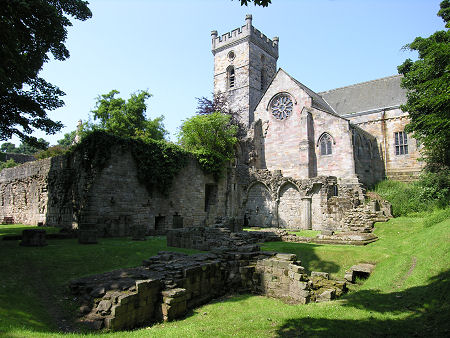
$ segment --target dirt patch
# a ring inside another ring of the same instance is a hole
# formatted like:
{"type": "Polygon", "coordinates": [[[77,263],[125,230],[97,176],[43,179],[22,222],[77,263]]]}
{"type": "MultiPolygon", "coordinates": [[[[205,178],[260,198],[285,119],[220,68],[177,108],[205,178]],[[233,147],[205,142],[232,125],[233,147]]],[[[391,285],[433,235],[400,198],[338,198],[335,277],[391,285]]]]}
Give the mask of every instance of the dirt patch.
{"type": "Polygon", "coordinates": [[[399,288],[403,285],[404,281],[412,274],[416,266],[417,262],[417,258],[414,256],[413,255],[411,265],[409,269],[405,275],[401,277],[399,281],[396,283],[396,287],[399,288]]]}

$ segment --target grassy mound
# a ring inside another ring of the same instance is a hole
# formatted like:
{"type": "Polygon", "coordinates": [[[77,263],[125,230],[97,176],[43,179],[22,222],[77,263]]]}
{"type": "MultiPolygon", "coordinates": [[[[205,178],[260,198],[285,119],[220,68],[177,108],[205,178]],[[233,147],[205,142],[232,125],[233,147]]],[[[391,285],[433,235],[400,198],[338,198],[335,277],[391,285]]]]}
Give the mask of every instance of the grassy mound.
{"type": "Polygon", "coordinates": [[[423,174],[420,181],[409,183],[387,180],[381,182],[377,184],[374,190],[385,199],[391,202],[393,209],[393,213],[395,217],[409,215],[422,212],[427,213],[433,210],[442,209],[449,206],[450,196],[448,187],[450,178],[445,179],[435,174],[430,173],[423,174]]]}

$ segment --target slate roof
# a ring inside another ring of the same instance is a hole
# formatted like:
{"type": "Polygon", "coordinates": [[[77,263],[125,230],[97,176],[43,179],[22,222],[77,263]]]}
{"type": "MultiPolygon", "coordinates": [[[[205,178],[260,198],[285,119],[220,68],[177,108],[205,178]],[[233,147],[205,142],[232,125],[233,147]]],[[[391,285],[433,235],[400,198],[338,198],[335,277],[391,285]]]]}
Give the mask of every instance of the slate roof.
{"type": "Polygon", "coordinates": [[[337,115],[335,111],[333,109],[322,97],[312,90],[291,76],[286,72],[282,69],[280,67],[279,72],[280,70],[282,71],[287,75],[302,89],[312,98],[312,106],[321,110],[323,110],[330,113],[334,115],[337,115]]]}
{"type": "Polygon", "coordinates": [[[406,102],[406,91],[399,86],[403,75],[396,75],[387,77],[335,89],[319,93],[326,103],[332,107],[337,114],[341,115],[369,111],[389,107],[396,107],[406,102]]]}

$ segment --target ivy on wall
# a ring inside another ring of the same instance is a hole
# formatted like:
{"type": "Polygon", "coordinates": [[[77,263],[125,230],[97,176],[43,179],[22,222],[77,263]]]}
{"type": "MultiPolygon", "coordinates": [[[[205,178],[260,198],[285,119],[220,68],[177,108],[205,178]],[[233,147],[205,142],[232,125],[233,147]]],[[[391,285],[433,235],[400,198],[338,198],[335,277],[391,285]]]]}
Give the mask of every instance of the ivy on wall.
{"type": "Polygon", "coordinates": [[[78,154],[80,157],[82,167],[90,176],[94,176],[102,171],[108,163],[111,157],[111,149],[115,147],[119,147],[124,151],[130,151],[136,164],[138,179],[147,189],[150,193],[155,187],[160,193],[165,193],[170,186],[172,180],[181,169],[186,166],[188,159],[191,155],[180,147],[176,145],[163,141],[149,140],[145,141],[128,138],[123,138],[101,131],[95,131],[85,136],[80,143],[75,146],[70,152],[72,156],[78,154]]]}

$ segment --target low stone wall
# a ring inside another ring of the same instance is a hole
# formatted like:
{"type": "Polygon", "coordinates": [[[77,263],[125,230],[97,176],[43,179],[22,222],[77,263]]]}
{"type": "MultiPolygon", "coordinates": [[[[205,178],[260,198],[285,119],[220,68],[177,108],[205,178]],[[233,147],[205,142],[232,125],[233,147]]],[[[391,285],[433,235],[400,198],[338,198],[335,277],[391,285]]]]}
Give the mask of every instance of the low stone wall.
{"type": "Polygon", "coordinates": [[[336,244],[364,245],[375,241],[379,238],[372,233],[367,233],[351,231],[335,233],[332,231],[323,231],[315,237],[310,237],[298,236],[283,229],[273,228],[267,228],[256,231],[249,231],[231,232],[229,229],[217,227],[190,227],[190,228],[170,230],[167,233],[167,245],[173,247],[202,250],[207,251],[216,251],[225,250],[229,248],[239,251],[246,251],[253,250],[256,244],[265,242],[276,241],[299,243],[336,244]]]}
{"type": "Polygon", "coordinates": [[[286,301],[297,303],[319,302],[333,299],[347,290],[345,281],[329,281],[327,273],[314,273],[310,276],[306,275],[304,269],[294,255],[263,252],[224,251],[220,253],[210,253],[190,255],[168,252],[162,252],[145,261],[141,267],[120,270],[75,280],[70,283],[70,289],[81,303],[80,311],[81,321],[89,323],[96,329],[104,328],[118,330],[133,328],[154,322],[171,320],[183,316],[191,309],[230,292],[252,292],[282,299],[286,301]]]}
{"type": "MultiPolygon", "coordinates": [[[[221,227],[188,227],[190,228],[168,230],[167,235],[167,245],[173,247],[193,249],[206,251],[215,250],[228,250],[232,248],[239,251],[240,247],[249,252],[249,245],[253,245],[259,242],[267,241],[267,239],[270,235],[269,233],[265,233],[258,235],[257,233],[253,234],[250,232],[240,231],[242,232],[231,232],[229,229],[221,227]]],[[[278,237],[274,237],[274,241],[278,239],[278,237]]]]}

